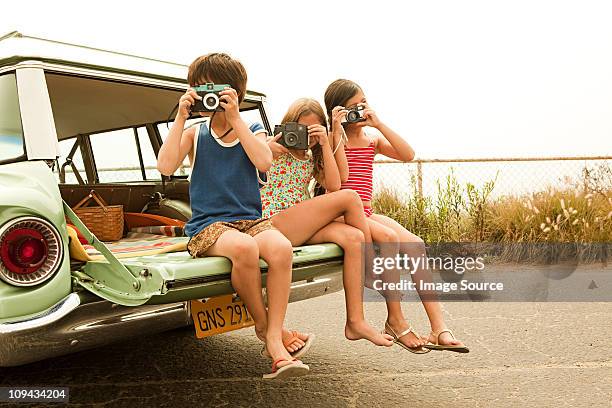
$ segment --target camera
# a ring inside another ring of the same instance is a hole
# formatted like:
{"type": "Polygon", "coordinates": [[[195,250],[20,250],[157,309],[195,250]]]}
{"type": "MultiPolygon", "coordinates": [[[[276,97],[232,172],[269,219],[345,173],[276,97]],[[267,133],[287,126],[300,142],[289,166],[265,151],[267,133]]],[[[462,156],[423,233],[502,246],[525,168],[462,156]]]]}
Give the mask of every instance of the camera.
{"type": "Polygon", "coordinates": [[[220,92],[231,85],[224,84],[216,85],[213,83],[206,83],[205,85],[197,86],[193,88],[198,95],[202,97],[202,100],[196,100],[191,109],[192,112],[220,112],[224,110],[220,105],[220,92]]]}
{"type": "Polygon", "coordinates": [[[282,132],[282,136],[277,142],[289,149],[300,150],[307,150],[309,147],[309,135],[307,126],[294,122],[289,122],[282,125],[276,125],[274,131],[274,136],[281,132],[282,132]]]}
{"type": "Polygon", "coordinates": [[[366,120],[364,117],[364,113],[365,107],[360,105],[359,105],[352,108],[348,109],[345,120],[344,119],[343,123],[356,123],[361,122],[366,120]]]}

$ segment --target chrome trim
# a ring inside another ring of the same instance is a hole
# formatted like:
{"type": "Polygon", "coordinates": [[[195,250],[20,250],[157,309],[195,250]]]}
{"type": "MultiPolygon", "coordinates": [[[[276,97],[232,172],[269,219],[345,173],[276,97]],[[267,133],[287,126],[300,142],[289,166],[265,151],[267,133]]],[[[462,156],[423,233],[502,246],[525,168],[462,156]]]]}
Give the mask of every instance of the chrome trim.
{"type": "Polygon", "coordinates": [[[0,335],[13,333],[21,331],[34,329],[52,324],[70,313],[78,307],[81,303],[80,298],[76,293],[72,293],[59,302],[41,313],[26,320],[16,322],[12,322],[0,324],[0,335]]]}
{"type": "Polygon", "coordinates": [[[16,366],[109,344],[122,339],[166,331],[187,325],[189,321],[186,311],[186,302],[152,306],[124,307],[102,300],[86,303],[81,300],[90,295],[71,294],[81,299],[79,306],[58,320],[43,325],[21,324],[25,322],[0,325],[0,367],[16,366]]]}
{"type": "Polygon", "coordinates": [[[32,60],[33,61],[23,61],[17,64],[17,68],[30,67],[34,66],[38,68],[42,68],[45,72],[89,77],[131,83],[167,88],[172,88],[178,90],[186,90],[189,84],[179,82],[150,78],[144,76],[140,76],[113,72],[111,71],[101,71],[89,68],[77,67],[32,60]]]}
{"type": "Polygon", "coordinates": [[[19,274],[9,271],[0,259],[0,280],[15,286],[26,287],[34,286],[44,282],[51,278],[60,268],[63,258],[63,244],[59,233],[53,224],[42,218],[27,216],[13,219],[5,223],[0,229],[0,245],[1,247],[3,236],[14,228],[19,228],[19,224],[26,224],[23,226],[32,228],[31,223],[36,223],[45,227],[48,231],[40,231],[46,241],[48,250],[48,256],[44,263],[38,270],[28,274],[19,274]]]}
{"type": "MultiPolygon", "coordinates": [[[[185,82],[175,81],[158,79],[147,77],[145,72],[142,76],[114,72],[81,67],[77,67],[51,63],[34,60],[23,61],[11,66],[9,70],[17,70],[25,68],[37,68],[41,69],[46,73],[80,76],[96,79],[117,81],[126,83],[149,86],[158,87],[180,91],[185,91],[190,86],[185,82]]],[[[264,95],[257,95],[250,93],[248,89],[245,95],[245,100],[251,102],[262,102],[266,99],[264,95]]],[[[6,67],[0,68],[3,71],[6,67]]]]}
{"type": "MultiPolygon", "coordinates": [[[[93,348],[129,338],[162,332],[192,324],[191,319],[189,301],[158,305],[147,305],[135,307],[120,306],[107,301],[99,300],[88,303],[85,299],[93,295],[84,292],[71,294],[56,305],[36,317],[19,322],[0,324],[0,367],[16,366],[93,348]]],[[[290,300],[292,302],[315,297],[336,291],[342,287],[342,273],[339,271],[332,274],[320,276],[306,282],[302,281],[292,284],[290,300]]]]}
{"type": "MultiPolygon", "coordinates": [[[[167,281],[167,287],[169,292],[197,287],[205,284],[216,283],[223,281],[230,282],[230,272],[221,275],[205,276],[199,276],[181,279],[171,280],[167,281]]],[[[332,260],[304,262],[293,264],[292,269],[293,267],[294,272],[297,270],[303,271],[310,270],[314,268],[320,269],[325,268],[341,267],[344,262],[340,259],[330,259],[332,260]]],[[[267,267],[263,267],[262,272],[267,273],[267,267]]]]}
{"type": "Polygon", "coordinates": [[[290,303],[313,298],[339,291],[343,289],[342,271],[339,271],[332,274],[324,275],[305,282],[296,282],[292,284],[289,301],[290,303]]]}
{"type": "Polygon", "coordinates": [[[6,65],[8,66],[4,66],[0,67],[0,75],[8,72],[15,71],[16,67],[16,65],[6,65]]]}

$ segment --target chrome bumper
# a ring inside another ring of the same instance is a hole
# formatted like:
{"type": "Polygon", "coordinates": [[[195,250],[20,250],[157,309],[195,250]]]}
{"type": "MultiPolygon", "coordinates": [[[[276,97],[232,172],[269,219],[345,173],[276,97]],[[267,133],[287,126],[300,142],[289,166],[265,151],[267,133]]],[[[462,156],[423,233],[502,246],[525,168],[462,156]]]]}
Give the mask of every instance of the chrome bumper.
{"type": "MultiPolygon", "coordinates": [[[[135,307],[124,307],[104,300],[86,301],[91,295],[83,292],[71,294],[52,307],[33,318],[16,322],[0,324],[0,367],[17,366],[79,351],[93,348],[132,337],[161,332],[192,324],[188,302],[182,302],[158,305],[147,305],[135,307]]],[[[309,281],[293,282],[289,301],[293,302],[319,296],[342,289],[341,271],[333,274],[319,277],[309,281]]]]}

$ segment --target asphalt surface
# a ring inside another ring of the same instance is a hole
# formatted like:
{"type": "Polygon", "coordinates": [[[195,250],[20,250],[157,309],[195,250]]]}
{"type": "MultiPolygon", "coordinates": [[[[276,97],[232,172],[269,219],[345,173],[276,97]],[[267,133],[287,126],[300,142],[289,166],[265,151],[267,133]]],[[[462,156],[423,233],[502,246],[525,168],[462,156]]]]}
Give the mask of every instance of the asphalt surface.
{"type": "MultiPolygon", "coordinates": [[[[287,319],[290,327],[317,333],[317,343],[303,361],[311,365],[311,374],[307,377],[280,382],[263,382],[261,375],[269,370],[269,363],[259,356],[260,344],[250,328],[198,341],[190,329],[181,329],[20,367],[0,369],[0,385],[53,385],[70,387],[71,406],[116,407],[205,407],[209,406],[308,407],[495,407],[499,406],[612,407],[612,303],[445,303],[447,323],[472,350],[468,355],[434,352],[424,355],[414,355],[398,347],[378,348],[364,341],[350,342],[343,338],[344,304],[343,291],[290,305],[287,319]]],[[[403,309],[423,334],[428,327],[422,307],[415,303],[406,303],[403,309]]],[[[367,318],[380,326],[385,318],[384,303],[366,303],[367,318]]]]}

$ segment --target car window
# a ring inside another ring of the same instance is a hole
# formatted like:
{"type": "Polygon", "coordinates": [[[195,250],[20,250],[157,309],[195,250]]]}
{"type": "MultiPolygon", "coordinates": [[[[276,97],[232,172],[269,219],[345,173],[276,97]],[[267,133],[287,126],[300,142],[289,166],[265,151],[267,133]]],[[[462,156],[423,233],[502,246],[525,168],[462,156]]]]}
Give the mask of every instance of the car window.
{"type": "Polygon", "coordinates": [[[257,109],[253,109],[249,110],[240,112],[243,119],[247,124],[258,123],[265,127],[265,123],[263,122],[261,114],[259,110],[257,109]]]}
{"type": "Polygon", "coordinates": [[[161,180],[161,173],[157,169],[157,160],[150,141],[146,128],[142,127],[137,129],[138,137],[139,142],[140,146],[147,180],[161,180]]]}
{"type": "MultiPolygon", "coordinates": [[[[175,175],[189,175],[191,171],[189,156],[186,156],[181,166],[176,170],[175,175]]],[[[161,137],[163,143],[166,139],[169,132],[169,127],[172,127],[172,122],[165,122],[157,125],[159,133],[161,137]]],[[[197,118],[193,119],[187,119],[185,127],[186,128],[195,124],[203,121],[203,118],[197,118]]]]}
{"type": "Polygon", "coordinates": [[[20,112],[18,100],[17,87],[15,74],[5,74],[0,77],[0,161],[8,160],[16,158],[25,154],[20,112]]]}
{"type": "Polygon", "coordinates": [[[54,166],[54,173],[59,183],[76,184],[80,183],[79,176],[84,184],[87,182],[87,178],[81,153],[81,151],[77,142],[77,138],[72,138],[70,139],[62,140],[59,142],[60,152],[56,166],[54,166]],[[62,180],[62,174],[64,174],[64,180],[62,180]],[[75,151],[70,155],[73,150],[75,151]]]}
{"type": "Polygon", "coordinates": [[[142,181],[143,177],[140,164],[137,146],[133,128],[125,129],[99,133],[90,135],[90,140],[99,180],[100,183],[129,182],[132,181],[142,181]]]}

